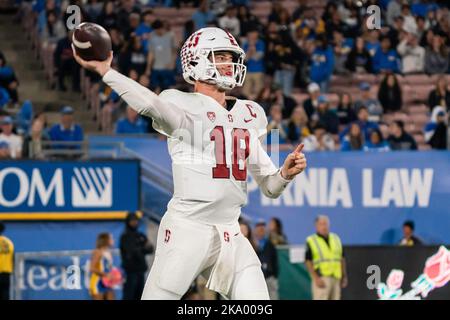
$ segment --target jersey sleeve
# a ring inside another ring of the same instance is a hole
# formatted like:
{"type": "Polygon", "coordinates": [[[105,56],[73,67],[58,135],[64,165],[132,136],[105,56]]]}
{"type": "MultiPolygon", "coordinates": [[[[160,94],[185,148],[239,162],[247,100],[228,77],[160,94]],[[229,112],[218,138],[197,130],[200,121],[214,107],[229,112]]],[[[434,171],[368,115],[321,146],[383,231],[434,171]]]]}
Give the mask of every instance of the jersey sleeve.
{"type": "Polygon", "coordinates": [[[186,111],[164,98],[155,94],[155,93],[131,79],[112,69],[103,76],[103,81],[108,85],[132,108],[142,115],[152,118],[157,125],[156,130],[165,135],[171,136],[175,130],[185,128],[188,126],[189,118],[186,111]]]}
{"type": "Polygon", "coordinates": [[[259,139],[253,139],[251,146],[251,151],[248,160],[248,168],[251,174],[261,189],[264,195],[270,198],[275,198],[279,197],[291,180],[284,179],[281,175],[280,169],[276,168],[266,151],[264,149],[259,139]]]}

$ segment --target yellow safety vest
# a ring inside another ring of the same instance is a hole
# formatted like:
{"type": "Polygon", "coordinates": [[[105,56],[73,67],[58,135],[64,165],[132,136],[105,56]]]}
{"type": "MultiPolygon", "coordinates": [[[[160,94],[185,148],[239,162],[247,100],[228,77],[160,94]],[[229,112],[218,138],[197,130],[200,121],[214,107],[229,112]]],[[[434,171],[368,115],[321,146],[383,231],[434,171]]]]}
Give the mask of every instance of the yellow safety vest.
{"type": "Polygon", "coordinates": [[[338,236],[334,233],[329,233],[329,246],[324,239],[316,234],[312,235],[307,238],[307,242],[311,250],[314,268],[315,270],[319,270],[322,276],[331,276],[341,280],[342,276],[342,267],[341,263],[342,259],[342,247],[341,242],[338,236]]]}
{"type": "Polygon", "coordinates": [[[0,273],[12,273],[13,271],[14,248],[14,246],[12,242],[8,238],[4,236],[0,236],[0,273]]]}

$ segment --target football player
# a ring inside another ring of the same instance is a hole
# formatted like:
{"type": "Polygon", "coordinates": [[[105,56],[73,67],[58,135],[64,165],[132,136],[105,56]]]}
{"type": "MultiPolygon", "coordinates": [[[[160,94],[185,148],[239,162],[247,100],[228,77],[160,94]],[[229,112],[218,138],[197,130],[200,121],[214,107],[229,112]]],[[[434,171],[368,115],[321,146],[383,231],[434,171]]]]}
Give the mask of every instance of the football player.
{"type": "Polygon", "coordinates": [[[276,168],[260,143],[266,132],[267,120],[263,109],[255,102],[226,96],[226,92],[244,83],[246,68],[244,64],[245,54],[231,34],[219,28],[210,27],[198,30],[187,39],[181,50],[181,60],[184,79],[194,86],[194,93],[188,93],[173,89],[165,90],[158,95],[111,68],[112,53],[107,61],[84,61],[74,52],[77,62],[85,68],[99,73],[105,83],[118,93],[139,114],[153,118],[153,128],[168,137],[168,146],[172,161],[174,193],[160,224],[154,261],[141,299],[181,299],[197,275],[204,275],[208,280],[207,287],[230,299],[269,299],[268,291],[258,258],[250,243],[240,232],[238,221],[242,208],[247,202],[247,170],[251,173],[264,194],[272,199],[278,197],[292,179],[306,168],[306,159],[301,144],[288,156],[280,169],[276,168]]]}

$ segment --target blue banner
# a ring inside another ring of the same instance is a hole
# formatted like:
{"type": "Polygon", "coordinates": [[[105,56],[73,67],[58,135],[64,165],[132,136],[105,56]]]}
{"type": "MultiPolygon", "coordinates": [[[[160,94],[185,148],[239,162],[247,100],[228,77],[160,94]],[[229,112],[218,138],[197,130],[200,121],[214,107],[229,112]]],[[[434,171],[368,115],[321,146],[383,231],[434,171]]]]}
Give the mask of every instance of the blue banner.
{"type": "MultiPolygon", "coordinates": [[[[307,152],[308,168],[291,183],[279,199],[273,200],[263,196],[249,174],[249,202],[241,211],[254,221],[261,218],[268,220],[272,217],[279,217],[283,224],[290,243],[297,244],[304,243],[307,236],[314,233],[314,218],[319,214],[327,214],[330,218],[332,231],[338,233],[345,244],[394,244],[401,239],[403,222],[408,219],[414,220],[416,225],[416,234],[428,244],[450,243],[450,151],[424,151],[420,152],[387,152],[383,153],[363,152],[307,152]]],[[[147,138],[124,138],[120,140],[130,149],[147,161],[160,168],[159,172],[167,172],[169,179],[171,174],[171,162],[166,142],[147,138]]],[[[163,214],[166,210],[166,205],[171,196],[168,192],[165,197],[157,186],[149,182],[144,184],[145,200],[153,211],[163,214]],[[150,196],[158,193],[158,198],[150,196]]],[[[282,151],[279,156],[281,166],[287,153],[282,151]]],[[[95,137],[96,141],[108,141],[114,138],[95,137]]]]}
{"type": "MultiPolygon", "coordinates": [[[[249,183],[249,204],[243,208],[243,212],[255,219],[262,218],[279,217],[284,225],[286,233],[291,243],[304,243],[307,236],[315,232],[314,220],[317,215],[324,214],[330,217],[332,231],[340,235],[344,244],[393,244],[400,240],[402,223],[408,218],[416,222],[416,234],[428,243],[450,243],[450,152],[400,152],[378,153],[350,152],[317,153],[307,153],[308,168],[289,185],[280,198],[273,200],[262,196],[255,181],[249,183]]],[[[288,153],[282,153],[279,159],[284,159],[288,153]]]]}
{"type": "Polygon", "coordinates": [[[64,161],[4,161],[0,162],[0,219],[11,219],[8,214],[26,219],[35,215],[53,213],[79,213],[135,211],[139,209],[139,162],[132,160],[124,161],[92,161],[88,162],[64,161]]]}
{"type": "MultiPolygon", "coordinates": [[[[14,299],[28,300],[32,300],[36,299],[41,300],[87,300],[92,299],[89,293],[89,289],[92,285],[91,281],[90,264],[91,254],[88,252],[74,252],[57,252],[48,254],[44,253],[19,254],[16,258],[17,263],[13,293],[14,299]]],[[[115,293],[116,299],[121,299],[122,295],[122,286],[118,285],[115,289],[115,293]]],[[[120,255],[116,252],[113,257],[113,265],[120,267],[120,255]]]]}

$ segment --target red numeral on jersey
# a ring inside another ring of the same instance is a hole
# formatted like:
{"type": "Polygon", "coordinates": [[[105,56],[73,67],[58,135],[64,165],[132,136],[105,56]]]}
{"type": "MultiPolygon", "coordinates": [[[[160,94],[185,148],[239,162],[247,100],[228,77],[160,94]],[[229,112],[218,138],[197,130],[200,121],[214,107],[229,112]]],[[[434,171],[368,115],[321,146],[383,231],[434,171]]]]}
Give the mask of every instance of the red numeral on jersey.
{"type": "Polygon", "coordinates": [[[211,141],[215,141],[215,149],[216,167],[212,167],[212,172],[213,178],[230,178],[229,168],[227,167],[225,155],[225,140],[224,131],[222,126],[216,126],[212,131],[210,135],[211,141]]]}
{"type": "MultiPolygon", "coordinates": [[[[247,177],[246,160],[249,155],[249,147],[250,137],[247,129],[233,129],[232,134],[232,173],[234,178],[239,181],[245,181],[247,177]],[[241,164],[242,168],[239,168],[241,164]]],[[[215,141],[215,148],[216,166],[212,168],[212,172],[213,178],[229,178],[230,176],[229,168],[226,163],[225,148],[225,140],[224,131],[222,126],[216,126],[212,131],[210,135],[211,141],[215,141]]]]}

